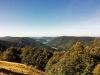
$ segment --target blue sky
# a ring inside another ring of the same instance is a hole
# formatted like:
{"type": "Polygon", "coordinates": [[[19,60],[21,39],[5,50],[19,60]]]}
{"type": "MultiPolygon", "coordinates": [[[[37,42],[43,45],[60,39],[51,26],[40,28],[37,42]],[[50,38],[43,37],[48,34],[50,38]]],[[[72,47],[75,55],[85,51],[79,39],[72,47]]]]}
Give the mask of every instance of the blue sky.
{"type": "Polygon", "coordinates": [[[100,0],[0,0],[0,36],[100,36],[100,0]]]}

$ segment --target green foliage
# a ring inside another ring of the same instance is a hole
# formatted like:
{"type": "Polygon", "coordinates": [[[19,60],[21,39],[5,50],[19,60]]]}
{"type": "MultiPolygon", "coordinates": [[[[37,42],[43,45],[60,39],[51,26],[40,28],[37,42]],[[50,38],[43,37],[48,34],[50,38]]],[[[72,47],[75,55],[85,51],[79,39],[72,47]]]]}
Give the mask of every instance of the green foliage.
{"type": "Polygon", "coordinates": [[[52,57],[53,53],[51,51],[44,49],[46,48],[33,47],[35,48],[30,47],[26,47],[24,48],[23,48],[21,56],[22,60],[22,63],[34,66],[39,69],[42,70],[44,70],[46,64],[51,57],[52,57]]]}
{"type": "Polygon", "coordinates": [[[12,46],[15,47],[21,47],[22,48],[26,46],[37,47],[43,47],[48,49],[52,49],[50,47],[46,46],[43,44],[33,39],[25,37],[14,37],[4,40],[0,40],[0,45],[3,45],[7,47],[8,48],[12,46]]]}
{"type": "MultiPolygon", "coordinates": [[[[88,53],[86,51],[84,47],[81,43],[77,42],[72,48],[69,49],[71,50],[69,50],[60,56],[57,56],[57,57],[53,55],[53,56],[49,61],[46,66],[46,68],[45,72],[49,75],[86,75],[87,74],[92,75],[92,73],[93,67],[98,63],[94,63],[98,60],[96,60],[88,53]],[[52,63],[55,61],[56,61],[56,63],[52,63]],[[60,59],[57,61],[55,60],[60,59]]],[[[56,55],[60,55],[58,54],[60,53],[56,54],[56,55]]]]}
{"type": "Polygon", "coordinates": [[[57,48],[61,50],[65,50],[65,51],[70,49],[76,42],[80,42],[85,46],[95,46],[95,44],[97,44],[99,47],[100,45],[100,42],[99,41],[96,42],[96,40],[98,40],[100,40],[100,38],[96,39],[94,37],[72,37],[68,36],[70,37],[63,36],[61,37],[59,37],[55,38],[46,44],[48,46],[57,48]],[[99,42],[99,43],[97,43],[97,42],[99,42]]]}
{"type": "MultiPolygon", "coordinates": [[[[48,62],[45,69],[48,74],[49,71],[51,67],[52,69],[52,65],[53,66],[57,63],[58,63],[63,53],[61,53],[55,52],[54,54],[48,62]]],[[[53,72],[52,71],[52,73],[53,73],[53,72]]]]}
{"type": "Polygon", "coordinates": [[[6,41],[0,41],[0,60],[2,60],[14,62],[20,62],[29,65],[34,66],[39,69],[44,71],[48,74],[46,75],[99,75],[100,73],[100,63],[100,40],[99,38],[85,37],[59,37],[46,44],[49,45],[54,48],[56,47],[61,50],[65,50],[62,52],[57,52],[55,51],[51,52],[48,47],[36,41],[29,38],[13,38],[6,41]]]}
{"type": "Polygon", "coordinates": [[[18,43],[22,45],[23,46],[29,46],[33,47],[38,46],[44,47],[44,44],[41,43],[36,41],[35,40],[30,38],[24,37],[20,38],[22,37],[16,37],[6,40],[8,41],[18,43]]]}
{"type": "MultiPolygon", "coordinates": [[[[23,45],[17,42],[5,41],[5,40],[0,40],[0,46],[5,46],[5,47],[3,47],[3,50],[7,49],[7,48],[11,47],[12,45],[13,47],[23,47],[23,45]]],[[[1,48],[2,48],[2,47],[1,48]]]]}
{"type": "Polygon", "coordinates": [[[94,57],[96,57],[100,58],[100,47],[96,47],[94,48],[93,48],[90,50],[90,54],[94,57]]]}
{"type": "Polygon", "coordinates": [[[93,75],[100,75],[100,64],[97,64],[97,67],[96,65],[93,71],[92,70],[93,75]]]}
{"type": "Polygon", "coordinates": [[[9,48],[3,53],[2,60],[6,61],[15,62],[21,62],[21,60],[20,56],[21,52],[20,48],[17,48],[11,47],[9,48]]]}

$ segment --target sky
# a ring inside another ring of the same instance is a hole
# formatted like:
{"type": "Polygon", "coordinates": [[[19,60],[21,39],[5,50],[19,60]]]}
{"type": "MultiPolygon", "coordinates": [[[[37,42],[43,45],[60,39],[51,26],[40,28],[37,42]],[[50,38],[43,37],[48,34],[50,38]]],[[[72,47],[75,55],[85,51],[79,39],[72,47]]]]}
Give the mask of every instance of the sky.
{"type": "Polygon", "coordinates": [[[100,0],[0,0],[0,37],[7,36],[14,36],[25,37],[23,36],[31,37],[38,36],[36,37],[45,36],[100,36],[100,0]]]}

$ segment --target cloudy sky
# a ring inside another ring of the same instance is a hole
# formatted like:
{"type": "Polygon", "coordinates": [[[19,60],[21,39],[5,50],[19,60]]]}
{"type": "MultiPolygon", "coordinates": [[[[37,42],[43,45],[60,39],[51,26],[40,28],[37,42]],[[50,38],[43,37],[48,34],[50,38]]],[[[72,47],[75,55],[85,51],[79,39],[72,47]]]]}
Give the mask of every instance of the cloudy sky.
{"type": "Polygon", "coordinates": [[[0,36],[100,36],[100,0],[0,0],[0,36]]]}

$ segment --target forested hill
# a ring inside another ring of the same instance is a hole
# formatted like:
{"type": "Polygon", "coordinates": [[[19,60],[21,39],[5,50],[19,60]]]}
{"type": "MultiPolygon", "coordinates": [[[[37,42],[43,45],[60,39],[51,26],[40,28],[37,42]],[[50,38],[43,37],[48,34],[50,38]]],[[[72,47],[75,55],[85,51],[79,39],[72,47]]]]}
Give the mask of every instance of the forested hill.
{"type": "Polygon", "coordinates": [[[100,75],[100,47],[95,46],[94,48],[91,48],[87,46],[86,47],[84,46],[79,42],[76,43],[76,44],[71,47],[68,51],[64,52],[58,52],[54,53],[54,54],[50,60],[48,62],[45,69],[47,69],[44,71],[48,74],[46,75],[100,75]]]}
{"type": "Polygon", "coordinates": [[[19,43],[26,46],[33,46],[31,47],[38,46],[44,46],[42,43],[38,42],[33,39],[26,37],[14,37],[10,39],[5,40],[7,41],[19,43]]]}
{"type": "MultiPolygon", "coordinates": [[[[48,50],[44,44],[41,48],[41,43],[39,44],[37,43],[40,43],[32,39],[28,38],[13,38],[4,40],[0,40],[0,60],[3,61],[15,62],[24,64],[31,65],[31,67],[34,67],[40,70],[44,71],[43,74],[46,73],[46,75],[100,75],[100,38],[90,37],[68,37],[62,36],[64,37],[58,37],[52,40],[51,43],[52,46],[50,47],[54,47],[54,46],[60,49],[65,50],[65,51],[60,52],[48,50]],[[24,47],[20,47],[19,45],[24,45],[24,47]],[[3,49],[5,50],[2,50],[3,49]]],[[[9,71],[15,73],[15,72],[12,71],[12,69],[5,68],[6,66],[4,68],[4,66],[0,68],[1,72],[3,70],[8,72],[9,71]]],[[[19,64],[19,69],[22,69],[19,64]]],[[[20,73],[21,72],[16,72],[16,73],[20,73]]],[[[38,71],[34,72],[37,73],[37,72],[38,71]]],[[[36,75],[34,74],[33,74],[31,75],[36,75]]],[[[7,65],[6,63],[5,65],[7,65]]],[[[12,66],[12,63],[11,64],[12,66]]],[[[16,70],[16,67],[15,68],[16,70]]]]}
{"type": "Polygon", "coordinates": [[[8,36],[4,36],[6,37],[0,37],[0,40],[5,40],[13,38],[14,37],[8,36]]]}
{"type": "Polygon", "coordinates": [[[22,47],[25,46],[17,42],[6,41],[4,40],[0,40],[0,47],[12,47],[10,46],[18,47],[22,47]]]}
{"type": "Polygon", "coordinates": [[[94,37],[73,37],[61,36],[63,37],[59,37],[55,38],[46,44],[48,46],[62,50],[67,50],[77,42],[81,42],[84,46],[89,46],[94,47],[96,44],[96,46],[100,46],[100,38],[94,37]]]}
{"type": "Polygon", "coordinates": [[[25,37],[10,37],[12,38],[8,38],[0,40],[0,44],[1,43],[5,44],[5,42],[7,46],[12,46],[17,47],[15,46],[19,47],[26,46],[30,46],[35,47],[33,46],[45,47],[45,45],[37,41],[36,41],[33,39],[25,37]]]}

